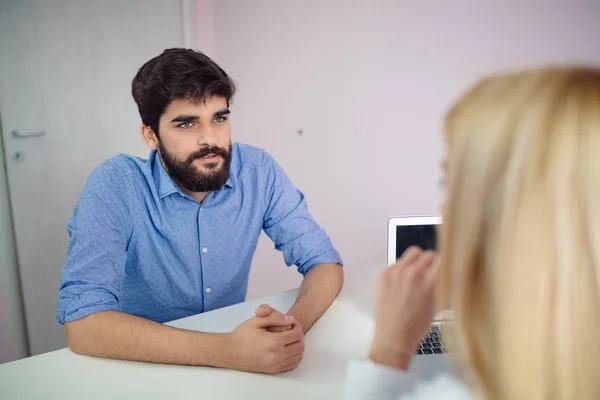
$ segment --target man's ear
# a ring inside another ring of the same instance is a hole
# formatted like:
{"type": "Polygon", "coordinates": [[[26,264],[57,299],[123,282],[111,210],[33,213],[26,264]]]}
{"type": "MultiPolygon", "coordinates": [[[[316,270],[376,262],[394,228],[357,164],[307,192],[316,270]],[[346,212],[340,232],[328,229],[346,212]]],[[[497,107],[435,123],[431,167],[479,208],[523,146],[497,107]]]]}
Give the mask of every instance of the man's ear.
{"type": "Polygon", "coordinates": [[[158,149],[158,138],[156,134],[154,132],[151,127],[141,124],[140,129],[140,133],[147,146],[151,149],[154,150],[158,149]]]}

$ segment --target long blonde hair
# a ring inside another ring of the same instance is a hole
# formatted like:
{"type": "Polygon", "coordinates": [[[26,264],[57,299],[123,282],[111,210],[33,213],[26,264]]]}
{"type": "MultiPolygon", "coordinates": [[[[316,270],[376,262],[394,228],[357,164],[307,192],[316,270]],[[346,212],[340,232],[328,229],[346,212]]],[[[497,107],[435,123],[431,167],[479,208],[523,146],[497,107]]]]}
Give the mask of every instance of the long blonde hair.
{"type": "Polygon", "coordinates": [[[443,307],[453,309],[456,319],[453,338],[456,351],[470,369],[473,389],[479,398],[499,400],[600,399],[600,327],[600,71],[586,68],[547,68],[489,77],[481,81],[468,91],[449,112],[445,126],[448,155],[448,192],[441,237],[441,302],[443,307]]]}

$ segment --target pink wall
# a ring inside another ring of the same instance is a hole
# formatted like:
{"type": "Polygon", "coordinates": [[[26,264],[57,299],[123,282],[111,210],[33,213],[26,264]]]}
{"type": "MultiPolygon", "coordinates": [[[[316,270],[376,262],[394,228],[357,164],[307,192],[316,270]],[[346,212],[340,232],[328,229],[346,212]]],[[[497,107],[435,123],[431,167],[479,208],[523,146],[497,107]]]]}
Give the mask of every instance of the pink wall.
{"type": "MultiPolygon", "coordinates": [[[[449,2],[381,0],[377,1],[314,0],[296,1],[252,0],[199,1],[207,5],[206,14],[213,13],[217,59],[240,85],[233,109],[234,139],[263,147],[272,153],[307,196],[314,216],[325,227],[346,260],[348,270],[385,263],[386,221],[391,215],[436,213],[442,196],[437,184],[443,145],[440,137],[442,117],[453,98],[478,76],[500,69],[555,62],[600,62],[600,50],[596,38],[600,36],[600,3],[589,0],[506,2],[459,0],[449,2]],[[305,135],[296,135],[301,128],[305,135]]],[[[254,260],[249,291],[250,298],[296,286],[301,281],[294,272],[283,267],[282,257],[272,249],[272,244],[263,237],[254,260]]]]}
{"type": "Polygon", "coordinates": [[[196,25],[197,47],[199,49],[210,57],[216,60],[217,58],[215,30],[215,4],[214,0],[196,0],[197,26],[196,25]]]}

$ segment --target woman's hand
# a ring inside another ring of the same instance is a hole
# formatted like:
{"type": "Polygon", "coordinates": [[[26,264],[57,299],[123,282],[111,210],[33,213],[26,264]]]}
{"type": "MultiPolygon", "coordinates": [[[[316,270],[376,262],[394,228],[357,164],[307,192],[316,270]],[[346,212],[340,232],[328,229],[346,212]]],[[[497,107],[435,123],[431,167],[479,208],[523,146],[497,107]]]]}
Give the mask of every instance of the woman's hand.
{"type": "Polygon", "coordinates": [[[428,331],[435,313],[435,304],[436,282],[438,269],[437,254],[431,251],[424,251],[416,247],[410,247],[402,256],[395,265],[385,269],[381,274],[379,279],[375,313],[376,328],[374,341],[371,348],[371,360],[377,363],[400,369],[408,369],[411,360],[423,337],[428,331]]]}

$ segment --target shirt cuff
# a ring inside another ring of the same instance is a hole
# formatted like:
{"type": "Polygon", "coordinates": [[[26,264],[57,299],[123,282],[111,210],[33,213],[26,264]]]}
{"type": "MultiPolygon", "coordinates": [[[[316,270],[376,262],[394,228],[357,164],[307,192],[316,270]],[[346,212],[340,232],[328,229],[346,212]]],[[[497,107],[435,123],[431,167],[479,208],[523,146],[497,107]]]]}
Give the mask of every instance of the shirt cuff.
{"type": "Polygon", "coordinates": [[[302,265],[298,266],[298,270],[300,274],[304,276],[311,269],[316,265],[327,264],[338,264],[343,266],[343,262],[337,251],[334,250],[330,252],[319,256],[312,259],[308,262],[303,263],[302,265]]]}
{"type": "Polygon", "coordinates": [[[57,321],[62,324],[80,319],[86,316],[97,312],[111,310],[118,310],[118,305],[117,298],[106,289],[97,289],[87,290],[81,293],[77,296],[73,298],[60,298],[57,313],[57,321]]]}
{"type": "Polygon", "coordinates": [[[363,400],[368,399],[391,400],[396,400],[400,394],[405,393],[413,389],[417,381],[416,376],[403,371],[384,366],[366,362],[351,361],[348,366],[344,389],[344,400],[363,400]]]}

